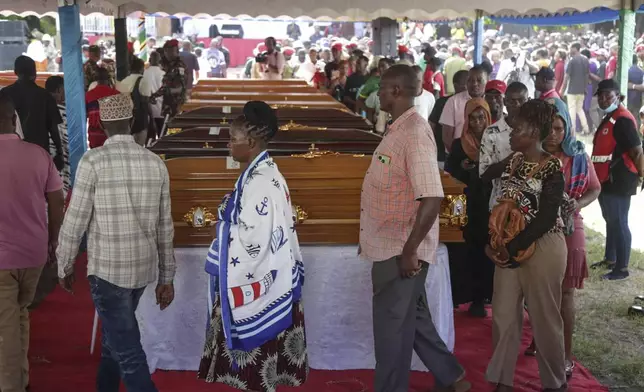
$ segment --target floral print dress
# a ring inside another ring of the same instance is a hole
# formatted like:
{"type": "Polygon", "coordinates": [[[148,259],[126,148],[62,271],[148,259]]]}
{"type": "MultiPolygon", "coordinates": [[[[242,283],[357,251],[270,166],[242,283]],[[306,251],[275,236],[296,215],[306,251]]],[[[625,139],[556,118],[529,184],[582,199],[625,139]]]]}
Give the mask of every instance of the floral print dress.
{"type": "Polygon", "coordinates": [[[278,385],[293,386],[300,386],[306,381],[309,370],[306,346],[303,306],[302,301],[295,303],[292,311],[293,324],[276,338],[248,352],[240,350],[229,350],[226,346],[221,317],[221,306],[218,300],[213,306],[212,317],[207,335],[203,354],[198,373],[198,377],[210,383],[221,383],[242,390],[261,392],[275,392],[278,385]]]}

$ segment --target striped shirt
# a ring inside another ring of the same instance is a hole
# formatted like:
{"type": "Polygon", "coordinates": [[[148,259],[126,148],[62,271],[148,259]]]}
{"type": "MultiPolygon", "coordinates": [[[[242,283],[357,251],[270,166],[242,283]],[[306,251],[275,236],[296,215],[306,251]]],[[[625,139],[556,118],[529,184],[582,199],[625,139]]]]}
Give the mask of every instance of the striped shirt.
{"type": "MultiPolygon", "coordinates": [[[[420,199],[431,197],[444,197],[437,159],[436,145],[429,122],[419,115],[413,106],[392,123],[382,141],[375,152],[363,183],[361,197],[360,238],[361,255],[371,261],[382,261],[401,254],[404,246],[414,226],[420,199]]],[[[429,263],[435,263],[439,234],[439,222],[438,218],[416,252],[419,259],[429,263]]]]}
{"type": "Polygon", "coordinates": [[[123,288],[142,288],[155,281],[157,277],[157,264],[159,272],[158,279],[159,285],[172,283],[175,271],[173,244],[174,233],[169,190],[169,176],[165,165],[159,157],[135,143],[132,135],[116,135],[109,138],[102,147],[88,151],[79,164],[71,200],[60,234],[57,254],[59,265],[59,276],[63,277],[72,271],[80,242],[84,232],[88,232],[88,273],[123,288]]]}

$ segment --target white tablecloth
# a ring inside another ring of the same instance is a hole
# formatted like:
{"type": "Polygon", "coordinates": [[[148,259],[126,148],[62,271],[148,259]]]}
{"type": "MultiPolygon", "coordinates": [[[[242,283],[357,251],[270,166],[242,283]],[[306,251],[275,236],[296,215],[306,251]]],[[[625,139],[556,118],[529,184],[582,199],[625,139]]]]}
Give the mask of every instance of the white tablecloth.
{"type": "MultiPolygon", "coordinates": [[[[374,369],[375,363],[373,350],[371,264],[357,258],[355,246],[302,246],[306,275],[303,293],[309,361],[311,368],[331,370],[358,369],[374,369]]],[[[175,279],[175,299],[173,304],[163,312],[159,311],[154,295],[154,285],[149,286],[141,299],[137,314],[141,330],[142,342],[151,370],[197,370],[202,353],[208,312],[207,305],[207,276],[204,270],[206,248],[177,248],[175,252],[177,263],[177,273],[175,279]]],[[[454,333],[453,310],[447,248],[441,244],[437,253],[439,261],[430,267],[426,287],[431,314],[439,333],[450,349],[454,348],[454,333]]],[[[426,370],[415,354],[411,369],[426,370]]]]}

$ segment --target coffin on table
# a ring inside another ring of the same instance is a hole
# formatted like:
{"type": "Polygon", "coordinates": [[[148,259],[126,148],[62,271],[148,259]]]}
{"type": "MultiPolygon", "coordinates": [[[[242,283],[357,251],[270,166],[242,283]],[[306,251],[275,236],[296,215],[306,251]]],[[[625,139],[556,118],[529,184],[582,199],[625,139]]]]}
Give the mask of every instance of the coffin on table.
{"type": "MultiPolygon", "coordinates": [[[[279,112],[281,129],[269,146],[269,150],[288,183],[297,218],[299,241],[304,244],[357,244],[359,235],[360,197],[362,183],[373,153],[382,138],[374,133],[345,126],[333,116],[313,117],[305,110],[279,112]]],[[[211,228],[218,205],[225,194],[231,191],[241,169],[228,155],[229,126],[234,114],[214,113],[208,117],[208,110],[217,112],[215,107],[180,115],[171,122],[168,135],[161,138],[151,149],[165,160],[170,175],[171,187],[172,213],[175,224],[175,247],[208,245],[212,239],[211,228]]],[[[441,242],[462,242],[461,228],[465,221],[465,199],[463,193],[464,185],[442,172],[443,187],[446,196],[442,205],[440,238],[441,242]]]]}

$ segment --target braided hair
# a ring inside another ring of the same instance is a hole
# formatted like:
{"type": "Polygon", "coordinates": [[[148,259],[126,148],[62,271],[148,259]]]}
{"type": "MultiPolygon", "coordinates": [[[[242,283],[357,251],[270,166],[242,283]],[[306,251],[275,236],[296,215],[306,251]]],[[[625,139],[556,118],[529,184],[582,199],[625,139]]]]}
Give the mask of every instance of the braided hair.
{"type": "Polygon", "coordinates": [[[236,119],[233,124],[241,127],[251,138],[261,140],[262,142],[267,143],[274,137],[278,130],[278,120],[274,110],[269,105],[262,101],[248,101],[243,108],[243,114],[236,119]]]}
{"type": "Polygon", "coordinates": [[[521,106],[519,113],[519,118],[531,126],[536,128],[539,132],[539,140],[541,141],[545,140],[551,131],[553,121],[557,113],[556,107],[553,105],[543,100],[537,99],[531,99],[521,106]]]}

